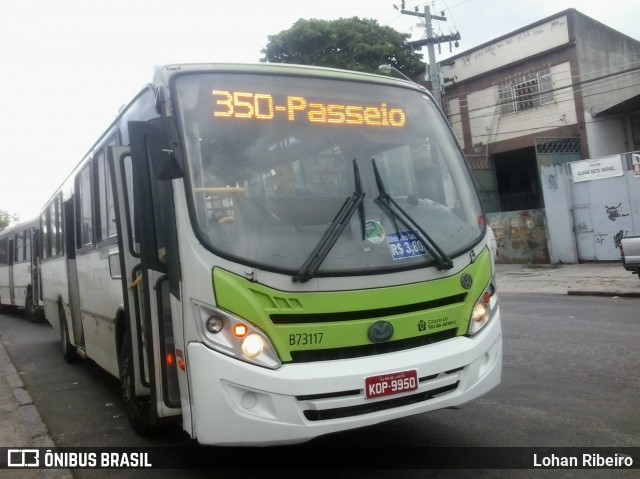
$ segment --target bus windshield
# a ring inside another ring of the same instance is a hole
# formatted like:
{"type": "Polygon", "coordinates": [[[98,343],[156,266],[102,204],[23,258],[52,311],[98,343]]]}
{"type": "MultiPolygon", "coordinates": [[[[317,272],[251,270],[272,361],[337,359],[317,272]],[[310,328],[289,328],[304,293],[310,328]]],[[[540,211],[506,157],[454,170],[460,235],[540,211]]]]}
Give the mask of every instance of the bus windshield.
{"type": "Polygon", "coordinates": [[[339,233],[314,269],[314,275],[362,274],[434,265],[439,261],[433,248],[426,248],[420,228],[445,256],[455,257],[480,240],[484,227],[480,203],[461,153],[449,129],[430,97],[421,91],[371,82],[297,76],[236,73],[193,73],[179,76],[175,83],[177,111],[183,131],[194,222],[206,247],[215,253],[247,265],[296,275],[318,248],[341,209],[358,191],[364,195],[340,226],[339,233]],[[388,195],[412,221],[402,221],[381,202],[380,181],[388,195]]]}

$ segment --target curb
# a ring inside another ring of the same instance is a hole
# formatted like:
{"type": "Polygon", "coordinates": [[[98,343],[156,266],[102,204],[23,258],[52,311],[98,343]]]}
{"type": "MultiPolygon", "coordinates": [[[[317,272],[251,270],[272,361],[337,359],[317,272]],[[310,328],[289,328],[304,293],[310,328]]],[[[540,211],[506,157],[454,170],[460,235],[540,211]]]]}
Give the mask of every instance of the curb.
{"type": "Polygon", "coordinates": [[[573,296],[587,296],[610,297],[638,298],[640,298],[640,292],[631,292],[609,291],[590,291],[572,290],[568,290],[566,295],[573,296]]]}
{"type": "MultiPolygon", "coordinates": [[[[37,447],[56,448],[55,444],[49,435],[48,430],[23,382],[1,340],[0,343],[0,365],[4,365],[4,371],[6,379],[13,393],[17,406],[21,422],[32,444],[16,444],[15,447],[37,447]]],[[[42,476],[47,479],[74,479],[71,471],[67,469],[41,469],[42,476]]]]}

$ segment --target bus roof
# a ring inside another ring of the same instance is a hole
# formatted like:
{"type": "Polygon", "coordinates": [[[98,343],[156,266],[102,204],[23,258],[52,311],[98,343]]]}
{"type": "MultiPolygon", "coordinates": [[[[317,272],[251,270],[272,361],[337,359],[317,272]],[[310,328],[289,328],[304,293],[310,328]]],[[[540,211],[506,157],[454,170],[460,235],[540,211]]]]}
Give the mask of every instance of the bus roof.
{"type": "Polygon", "coordinates": [[[156,67],[154,78],[154,83],[168,84],[169,77],[181,73],[210,72],[222,72],[290,75],[295,76],[312,76],[322,78],[355,81],[364,81],[395,86],[408,86],[421,90],[428,91],[424,86],[414,82],[385,75],[355,71],[317,66],[292,64],[268,63],[188,63],[184,64],[169,64],[156,67]]]}
{"type": "Polygon", "coordinates": [[[39,218],[40,217],[36,217],[28,220],[22,221],[16,224],[6,228],[0,231],[0,237],[6,236],[6,235],[29,228],[38,226],[39,218]]]}

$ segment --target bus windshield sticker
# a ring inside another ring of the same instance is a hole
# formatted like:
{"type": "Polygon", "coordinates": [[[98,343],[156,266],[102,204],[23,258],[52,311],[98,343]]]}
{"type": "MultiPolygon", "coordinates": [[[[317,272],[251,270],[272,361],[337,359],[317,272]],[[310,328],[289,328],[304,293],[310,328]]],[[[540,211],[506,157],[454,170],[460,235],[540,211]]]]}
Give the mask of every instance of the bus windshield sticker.
{"type": "Polygon", "coordinates": [[[385,237],[385,232],[383,227],[380,222],[373,220],[368,220],[365,224],[365,236],[366,240],[374,244],[379,244],[384,241],[385,237]]]}
{"type": "Polygon", "coordinates": [[[418,257],[426,255],[425,250],[423,245],[418,238],[416,231],[403,231],[403,232],[387,234],[386,238],[392,255],[392,260],[399,260],[418,257]]]}

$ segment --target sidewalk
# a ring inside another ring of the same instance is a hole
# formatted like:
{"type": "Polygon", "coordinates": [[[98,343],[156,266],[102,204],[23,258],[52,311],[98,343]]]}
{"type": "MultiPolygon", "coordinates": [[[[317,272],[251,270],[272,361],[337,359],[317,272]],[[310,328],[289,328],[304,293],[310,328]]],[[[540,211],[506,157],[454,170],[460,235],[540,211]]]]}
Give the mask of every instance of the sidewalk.
{"type": "Polygon", "coordinates": [[[496,264],[496,271],[498,293],[525,293],[618,297],[635,297],[640,298],[640,280],[638,276],[625,270],[619,262],[613,263],[596,263],[553,265],[530,265],[496,264]]]}
{"type": "MultiPolygon", "coordinates": [[[[38,411],[5,349],[0,334],[0,447],[18,448],[41,447],[51,448],[56,446],[48,435],[48,430],[42,420],[38,411]]],[[[2,477],[17,479],[72,479],[71,471],[64,469],[10,469],[2,471],[2,477]]],[[[0,457],[0,464],[6,464],[8,457],[0,457]]]]}
{"type": "MultiPolygon", "coordinates": [[[[619,263],[595,263],[589,264],[555,265],[524,265],[496,264],[498,293],[574,295],[640,298],[640,280],[638,276],[625,271],[619,263]]],[[[41,418],[18,372],[13,365],[5,349],[0,335],[0,447],[24,448],[33,447],[55,447],[41,418]]],[[[72,479],[72,473],[67,470],[21,470],[4,470],[2,476],[17,479],[72,479]]],[[[6,458],[0,457],[0,461],[5,462],[6,458]]]]}

